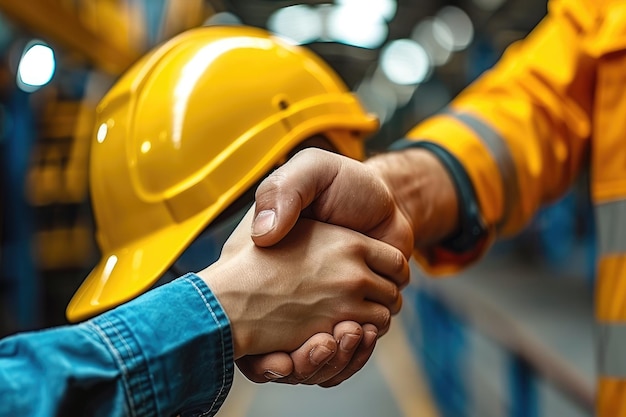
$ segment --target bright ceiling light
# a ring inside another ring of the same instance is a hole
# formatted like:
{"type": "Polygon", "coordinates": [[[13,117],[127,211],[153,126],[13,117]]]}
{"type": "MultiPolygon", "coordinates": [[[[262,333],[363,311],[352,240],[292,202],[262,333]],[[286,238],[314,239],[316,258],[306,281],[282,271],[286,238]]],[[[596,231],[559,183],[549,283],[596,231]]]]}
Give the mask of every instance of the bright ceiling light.
{"type": "Polygon", "coordinates": [[[434,39],[440,46],[446,50],[451,51],[453,50],[455,46],[454,35],[452,31],[444,21],[439,18],[435,17],[432,21],[432,31],[434,39]]]}
{"type": "Polygon", "coordinates": [[[304,44],[313,42],[320,38],[322,33],[322,20],[320,15],[315,8],[307,5],[300,4],[281,8],[275,11],[269,18],[267,24],[268,29],[274,33],[282,37],[290,40],[297,44],[304,44]]]}
{"type": "Polygon", "coordinates": [[[374,49],[382,45],[386,38],[388,33],[388,28],[386,23],[382,16],[377,12],[363,6],[363,2],[351,2],[346,5],[339,5],[332,8],[328,15],[328,36],[331,40],[349,45],[370,49],[374,49]]]}
{"type": "Polygon", "coordinates": [[[415,41],[408,39],[399,39],[391,42],[385,47],[381,55],[381,68],[387,78],[394,83],[402,85],[414,85],[425,81],[429,74],[432,66],[429,55],[423,47],[415,41]]]}
{"type": "Polygon", "coordinates": [[[52,78],[54,74],[56,64],[53,50],[49,46],[37,41],[29,43],[24,52],[18,65],[17,80],[18,87],[24,91],[31,92],[48,83],[52,78]]]}
{"type": "Polygon", "coordinates": [[[392,20],[396,13],[397,9],[397,0],[337,0],[336,3],[341,6],[355,7],[368,9],[373,13],[381,16],[384,20],[388,21],[392,20]]]}
{"type": "Polygon", "coordinates": [[[374,78],[364,80],[355,91],[360,100],[368,111],[377,115],[381,124],[383,124],[391,118],[397,109],[398,103],[394,90],[389,88],[378,80],[374,78]]]}
{"type": "Polygon", "coordinates": [[[459,51],[465,49],[472,42],[474,34],[474,28],[471,20],[467,14],[460,8],[453,6],[445,6],[438,12],[436,16],[440,25],[446,25],[452,35],[452,51],[459,51]]]}

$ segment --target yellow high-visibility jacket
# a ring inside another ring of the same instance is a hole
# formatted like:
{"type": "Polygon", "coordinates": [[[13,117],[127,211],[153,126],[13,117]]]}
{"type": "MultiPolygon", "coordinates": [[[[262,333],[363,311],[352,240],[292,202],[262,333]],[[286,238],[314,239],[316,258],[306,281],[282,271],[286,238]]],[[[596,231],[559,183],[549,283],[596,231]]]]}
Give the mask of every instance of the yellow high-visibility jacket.
{"type": "MultiPolygon", "coordinates": [[[[455,99],[447,111],[422,123],[408,133],[408,137],[417,140],[425,139],[439,144],[455,155],[468,172],[474,186],[483,218],[493,236],[511,234],[521,229],[541,205],[563,194],[582,170],[589,168],[592,198],[596,219],[598,254],[595,312],[598,323],[598,382],[597,415],[601,417],[626,417],[626,0],[553,0],[549,3],[548,14],[526,39],[511,46],[493,69],[487,72],[455,99]]],[[[459,258],[455,260],[435,250],[416,255],[425,269],[433,273],[451,273],[475,259],[459,258]]]]}

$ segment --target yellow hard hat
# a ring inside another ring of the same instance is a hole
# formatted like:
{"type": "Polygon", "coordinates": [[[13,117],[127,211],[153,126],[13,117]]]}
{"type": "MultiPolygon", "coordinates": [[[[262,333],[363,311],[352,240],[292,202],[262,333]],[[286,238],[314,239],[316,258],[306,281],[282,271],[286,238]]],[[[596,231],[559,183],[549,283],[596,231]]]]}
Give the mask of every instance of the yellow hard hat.
{"type": "Polygon", "coordinates": [[[71,300],[66,313],[71,321],[82,320],[127,301],[150,288],[195,238],[230,204],[284,159],[291,149],[312,135],[323,134],[340,153],[356,159],[363,158],[363,138],[378,128],[378,119],[364,111],[357,99],[328,65],[307,49],[293,45],[260,29],[238,26],[195,28],[170,40],[143,57],[117,82],[99,104],[90,161],[90,184],[99,246],[103,256],[71,300]]]}

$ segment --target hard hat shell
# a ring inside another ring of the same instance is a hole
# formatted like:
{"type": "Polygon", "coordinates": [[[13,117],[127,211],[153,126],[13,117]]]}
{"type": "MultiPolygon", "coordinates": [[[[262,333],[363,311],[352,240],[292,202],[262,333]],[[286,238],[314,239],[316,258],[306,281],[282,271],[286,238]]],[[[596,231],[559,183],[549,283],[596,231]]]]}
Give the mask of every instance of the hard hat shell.
{"type": "Polygon", "coordinates": [[[66,313],[71,321],[81,320],[116,306],[146,291],[205,227],[240,195],[282,161],[290,150],[312,135],[323,133],[340,153],[356,159],[363,158],[363,138],[378,128],[378,119],[364,111],[357,99],[328,65],[306,48],[293,45],[260,29],[238,26],[195,28],[175,37],[146,55],[122,76],[98,105],[90,163],[90,187],[98,241],[103,256],[71,300],[66,313]]]}

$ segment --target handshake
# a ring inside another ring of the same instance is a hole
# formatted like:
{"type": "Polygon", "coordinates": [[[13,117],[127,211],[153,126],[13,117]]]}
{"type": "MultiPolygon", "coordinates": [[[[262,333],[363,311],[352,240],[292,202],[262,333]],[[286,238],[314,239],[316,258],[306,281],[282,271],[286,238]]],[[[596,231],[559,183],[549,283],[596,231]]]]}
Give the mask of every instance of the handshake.
{"type": "Polygon", "coordinates": [[[395,209],[390,192],[375,172],[362,163],[318,149],[306,149],[270,175],[256,190],[256,203],[226,242],[219,260],[198,274],[214,292],[230,319],[234,342],[235,359],[241,371],[252,381],[336,385],[351,376],[365,364],[373,351],[376,339],[388,330],[391,316],[399,311],[402,301],[400,290],[409,280],[408,258],[412,245],[411,229],[399,210],[395,209]],[[312,173],[323,173],[316,179],[312,173]]]}
{"type": "Polygon", "coordinates": [[[305,149],[263,181],[256,191],[256,203],[226,242],[219,260],[197,274],[208,284],[223,306],[231,322],[237,366],[251,381],[314,384],[326,387],[337,385],[362,368],[373,351],[376,339],[387,332],[392,315],[398,312],[402,304],[401,290],[409,281],[408,259],[414,247],[413,226],[395,201],[378,168],[376,157],[364,163],[318,149],[305,149]]]}

